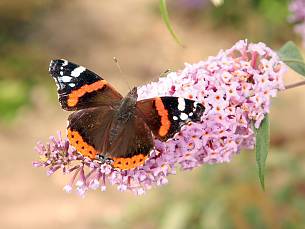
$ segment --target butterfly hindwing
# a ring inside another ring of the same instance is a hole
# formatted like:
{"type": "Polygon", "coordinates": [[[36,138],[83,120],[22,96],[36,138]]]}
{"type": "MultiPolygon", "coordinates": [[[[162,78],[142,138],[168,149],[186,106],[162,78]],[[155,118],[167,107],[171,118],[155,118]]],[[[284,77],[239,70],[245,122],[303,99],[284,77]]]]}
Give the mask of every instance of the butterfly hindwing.
{"type": "Polygon", "coordinates": [[[93,72],[81,66],[65,60],[57,59],[59,60],[52,60],[49,68],[49,72],[54,79],[57,85],[58,89],[59,100],[61,105],[63,109],[68,110],[78,110],[90,107],[105,106],[113,104],[121,100],[122,96],[115,90],[112,87],[108,82],[93,72]]]}
{"type": "Polygon", "coordinates": [[[116,130],[116,136],[115,141],[108,141],[107,151],[106,157],[110,157],[114,162],[113,167],[125,170],[134,168],[144,164],[145,161],[148,157],[151,150],[153,149],[154,145],[153,139],[151,131],[147,125],[141,117],[136,114],[135,116],[126,123],[127,124],[116,129],[116,125],[114,122],[111,128],[112,130],[116,130]]]}
{"type": "Polygon", "coordinates": [[[168,97],[158,97],[151,99],[142,100],[137,102],[137,108],[142,115],[143,118],[153,133],[155,137],[163,141],[165,141],[170,138],[174,136],[178,132],[179,132],[182,126],[189,122],[199,122],[203,113],[205,109],[203,105],[195,101],[178,97],[168,97]]]}
{"type": "Polygon", "coordinates": [[[113,162],[112,167],[122,169],[120,170],[132,169],[143,164],[154,145],[151,131],[142,118],[136,116],[131,119],[124,125],[119,125],[113,118],[116,114],[116,110],[114,110],[104,106],[105,107],[90,108],[74,112],[74,113],[69,116],[68,137],[70,144],[76,148],[76,150],[84,156],[91,158],[93,160],[97,158],[97,155],[101,155],[105,158],[110,158],[113,162]],[[111,134],[115,134],[115,139],[111,139],[111,134]],[[111,131],[115,131],[115,133],[111,133],[111,131]]]}
{"type": "Polygon", "coordinates": [[[96,157],[96,155],[101,153],[104,151],[108,141],[109,129],[111,125],[113,116],[115,111],[109,107],[105,106],[100,107],[90,108],[78,111],[71,114],[68,119],[69,122],[68,127],[68,137],[70,144],[74,146],[81,154],[90,158],[94,160],[96,157]]]}

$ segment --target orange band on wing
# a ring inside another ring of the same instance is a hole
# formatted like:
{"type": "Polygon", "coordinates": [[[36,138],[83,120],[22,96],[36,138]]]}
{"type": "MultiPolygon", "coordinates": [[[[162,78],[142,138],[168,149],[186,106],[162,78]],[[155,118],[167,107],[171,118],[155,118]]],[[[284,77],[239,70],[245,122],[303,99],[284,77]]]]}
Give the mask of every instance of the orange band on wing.
{"type": "Polygon", "coordinates": [[[138,154],[140,155],[136,155],[130,158],[112,158],[113,162],[114,161],[112,165],[115,169],[116,168],[123,170],[128,170],[133,169],[142,165],[143,165],[148,157],[149,156],[145,156],[142,154],[138,154]]]}
{"type": "MultiPolygon", "coordinates": [[[[98,153],[92,146],[85,142],[79,132],[68,129],[68,135],[69,143],[76,148],[77,151],[83,155],[83,156],[88,157],[93,160],[96,159],[96,156],[98,153]]],[[[139,154],[129,158],[118,158],[120,157],[115,158],[111,158],[113,161],[112,167],[120,169],[123,170],[128,170],[133,169],[140,166],[144,164],[148,156],[144,156],[143,154],[139,154]]]]}
{"type": "Polygon", "coordinates": [[[70,144],[76,148],[76,150],[84,156],[88,157],[93,160],[95,159],[96,155],[98,152],[91,146],[84,141],[82,137],[77,131],[73,131],[70,129],[68,129],[68,137],[70,144]]]}
{"type": "Polygon", "coordinates": [[[159,130],[159,135],[162,137],[164,137],[168,132],[170,128],[171,124],[168,117],[168,112],[165,108],[161,98],[156,98],[155,101],[155,105],[158,112],[158,114],[161,118],[161,126],[159,130]]]}
{"type": "Polygon", "coordinates": [[[68,98],[67,103],[68,106],[71,107],[75,106],[78,102],[79,98],[83,96],[85,93],[89,93],[100,89],[104,87],[107,83],[107,81],[105,80],[100,80],[96,82],[89,85],[84,85],[78,89],[74,91],[72,91],[68,98]]]}

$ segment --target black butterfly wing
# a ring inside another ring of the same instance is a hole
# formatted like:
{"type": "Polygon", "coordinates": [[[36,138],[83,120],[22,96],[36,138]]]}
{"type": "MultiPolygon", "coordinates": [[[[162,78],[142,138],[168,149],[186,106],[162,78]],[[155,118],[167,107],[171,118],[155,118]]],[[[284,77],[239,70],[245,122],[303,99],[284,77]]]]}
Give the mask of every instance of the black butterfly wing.
{"type": "Polygon", "coordinates": [[[115,111],[111,107],[105,106],[97,107],[80,110],[73,113],[69,116],[68,121],[69,121],[68,128],[68,138],[71,145],[75,147],[77,151],[83,155],[92,159],[96,159],[96,155],[103,153],[107,144],[109,133],[109,129],[111,125],[115,111]]]}
{"type": "Polygon", "coordinates": [[[165,141],[172,137],[179,132],[182,126],[189,122],[200,122],[200,121],[205,109],[202,104],[192,100],[186,99],[179,97],[155,97],[157,98],[143,100],[137,102],[137,108],[148,126],[153,133],[156,138],[165,141]]]}
{"type": "Polygon", "coordinates": [[[57,85],[58,89],[59,101],[63,109],[68,110],[78,110],[91,107],[104,106],[108,106],[119,102],[122,98],[121,94],[116,91],[108,82],[93,72],[81,66],[65,60],[57,59],[59,60],[51,60],[49,68],[49,72],[54,79],[57,85]]]}

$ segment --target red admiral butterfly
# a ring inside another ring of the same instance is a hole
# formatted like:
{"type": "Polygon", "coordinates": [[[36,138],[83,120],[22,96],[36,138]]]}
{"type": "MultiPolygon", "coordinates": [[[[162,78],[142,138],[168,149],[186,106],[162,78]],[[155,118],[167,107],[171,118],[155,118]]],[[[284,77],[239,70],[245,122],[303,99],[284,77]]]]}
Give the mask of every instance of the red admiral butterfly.
{"type": "Polygon", "coordinates": [[[75,112],[70,115],[68,119],[68,138],[71,145],[84,156],[88,157],[93,160],[99,160],[103,163],[110,163],[115,168],[126,170],[135,168],[144,164],[154,146],[154,138],[165,141],[172,137],[179,132],[182,126],[191,121],[199,123],[205,109],[202,104],[188,99],[167,96],[148,99],[137,101],[137,87],[134,88],[124,97],[119,93],[105,80],[93,72],[83,67],[64,60],[54,60],[50,62],[49,72],[54,79],[58,87],[59,101],[63,109],[75,112]]]}

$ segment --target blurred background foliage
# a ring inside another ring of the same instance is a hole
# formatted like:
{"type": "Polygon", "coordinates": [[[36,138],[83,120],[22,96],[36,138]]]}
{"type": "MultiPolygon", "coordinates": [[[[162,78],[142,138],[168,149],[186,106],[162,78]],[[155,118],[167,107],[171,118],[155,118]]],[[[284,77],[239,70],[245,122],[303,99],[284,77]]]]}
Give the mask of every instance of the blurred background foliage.
{"type": "Polygon", "coordinates": [[[176,1],[167,1],[174,6],[173,7],[172,14],[179,13],[179,14],[184,13],[184,19],[190,20],[188,22],[197,24],[204,23],[208,20],[216,30],[229,30],[232,32],[236,33],[236,36],[249,39],[252,41],[263,41],[274,46],[277,45],[281,45],[288,40],[293,38],[292,27],[287,21],[289,15],[288,8],[289,0],[277,0],[273,1],[267,0],[250,0],[246,1],[242,0],[227,0],[219,7],[214,7],[209,0],[178,0],[176,1]],[[286,32],[279,33],[279,31],[284,31],[286,32]]]}
{"type": "Polygon", "coordinates": [[[43,56],[42,46],[33,41],[32,36],[39,23],[40,18],[44,15],[45,11],[50,9],[52,3],[45,1],[34,0],[26,1],[15,1],[3,0],[0,4],[0,54],[1,56],[0,63],[0,119],[5,121],[12,120],[16,115],[18,110],[25,105],[30,105],[29,99],[31,91],[34,85],[38,83],[45,71],[43,64],[43,56]]]}
{"type": "MultiPolygon", "coordinates": [[[[272,128],[270,157],[267,162],[266,193],[260,189],[256,173],[255,157],[253,152],[243,152],[234,158],[230,164],[208,165],[190,172],[179,172],[177,176],[170,177],[168,185],[152,190],[142,197],[136,197],[129,193],[120,193],[111,188],[105,193],[98,192],[90,193],[83,201],[77,195],[66,195],[60,188],[66,183],[66,179],[61,176],[46,178],[42,171],[32,169],[30,163],[36,156],[32,151],[34,143],[39,138],[45,140],[58,129],[64,130],[67,114],[61,111],[56,99],[56,87],[47,72],[50,59],[60,57],[75,61],[100,73],[122,92],[128,92],[126,82],[131,85],[139,85],[157,79],[158,75],[167,69],[181,69],[184,61],[192,63],[216,54],[221,49],[231,47],[237,40],[246,38],[254,42],[261,41],[276,49],[289,39],[297,40],[288,21],[288,0],[224,0],[224,5],[216,8],[207,0],[168,0],[168,10],[175,30],[187,47],[183,49],[176,44],[167,31],[158,11],[158,0],[128,0],[119,2],[92,0],[88,1],[30,0],[0,1],[0,137],[2,164],[0,175],[2,184],[0,190],[0,228],[11,228],[152,228],[303,228],[305,224],[305,156],[304,89],[298,89],[282,93],[274,101],[271,113],[272,128]],[[124,71],[122,76],[112,62],[112,56],[117,56],[124,71]]],[[[286,81],[298,80],[296,74],[289,72],[286,81]]]]}

